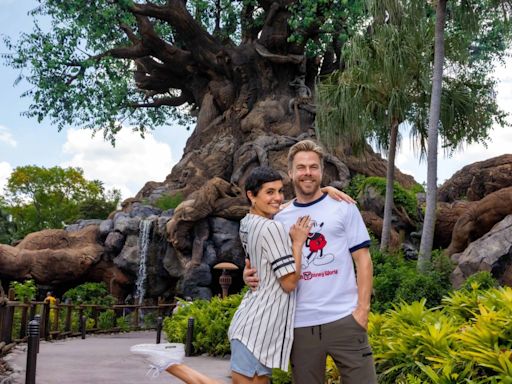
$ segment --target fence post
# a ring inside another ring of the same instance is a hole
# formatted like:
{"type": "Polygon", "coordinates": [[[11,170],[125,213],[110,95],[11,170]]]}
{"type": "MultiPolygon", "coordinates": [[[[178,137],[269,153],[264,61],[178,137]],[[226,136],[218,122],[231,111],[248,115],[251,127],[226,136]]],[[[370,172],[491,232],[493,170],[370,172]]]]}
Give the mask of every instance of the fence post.
{"type": "Polygon", "coordinates": [[[40,330],[39,329],[40,325],[37,320],[31,320],[28,325],[28,349],[27,354],[26,375],[26,379],[25,384],[35,384],[37,355],[38,350],[40,330]]]}
{"type": "Polygon", "coordinates": [[[192,356],[193,350],[192,342],[193,338],[194,322],[194,318],[190,317],[188,320],[187,332],[186,336],[185,355],[186,356],[192,356]]]}
{"type": "Polygon", "coordinates": [[[12,342],[12,331],[14,320],[14,311],[15,307],[9,304],[10,301],[14,301],[15,297],[15,293],[13,288],[9,288],[7,300],[2,300],[2,310],[3,314],[2,324],[2,336],[0,340],[8,344],[12,342]]]}
{"type": "Polygon", "coordinates": [[[84,339],[86,338],[86,317],[85,315],[81,315],[80,320],[81,338],[84,339]]]}
{"type": "Polygon", "coordinates": [[[98,306],[96,305],[95,304],[92,308],[92,315],[94,322],[93,328],[96,329],[98,328],[98,314],[99,316],[98,306]]]}
{"type": "Polygon", "coordinates": [[[37,340],[37,345],[36,350],[38,354],[39,352],[40,339],[41,323],[41,315],[37,314],[35,314],[33,320],[35,320],[37,323],[39,328],[37,340]]]}
{"type": "Polygon", "coordinates": [[[65,324],[65,332],[71,332],[71,328],[72,312],[73,307],[71,301],[70,301],[66,303],[67,307],[66,317],[65,324]]]}
{"type": "Polygon", "coordinates": [[[27,335],[28,326],[27,322],[28,318],[28,306],[29,306],[28,302],[25,302],[23,306],[21,308],[21,321],[19,333],[19,338],[22,339],[27,335]]]}
{"type": "Polygon", "coordinates": [[[133,325],[136,331],[137,330],[139,329],[139,306],[135,306],[134,309],[133,321],[133,325]]]}
{"type": "Polygon", "coordinates": [[[163,321],[161,320],[163,320],[161,316],[158,316],[157,319],[157,329],[156,344],[160,344],[161,342],[162,323],[163,321]]]}
{"type": "Polygon", "coordinates": [[[6,297],[2,296],[1,298],[0,296],[0,342],[5,341],[5,336],[6,332],[5,331],[5,327],[7,311],[7,306],[8,300],[6,297]]]}
{"type": "Polygon", "coordinates": [[[50,304],[51,303],[47,302],[43,304],[43,309],[42,322],[43,326],[42,327],[43,334],[42,336],[46,339],[44,340],[49,341],[50,337],[50,304]]]}

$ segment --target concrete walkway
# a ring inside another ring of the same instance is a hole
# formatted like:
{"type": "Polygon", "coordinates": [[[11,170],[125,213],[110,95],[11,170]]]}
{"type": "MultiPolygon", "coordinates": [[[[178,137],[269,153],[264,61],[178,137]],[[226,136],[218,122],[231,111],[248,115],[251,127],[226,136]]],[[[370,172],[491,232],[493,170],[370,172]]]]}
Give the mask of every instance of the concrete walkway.
{"type": "MultiPolygon", "coordinates": [[[[37,362],[36,377],[36,384],[134,384],[149,383],[153,384],[168,383],[183,383],[165,372],[156,378],[146,376],[148,365],[143,357],[131,354],[129,350],[130,346],[142,343],[155,343],[157,333],[153,331],[106,335],[88,335],[85,340],[77,338],[49,342],[41,341],[37,362]]],[[[185,364],[190,366],[222,383],[231,383],[229,365],[229,360],[225,359],[199,356],[185,358],[185,364]]],[[[25,382],[25,373],[27,353],[27,345],[22,345],[16,347],[5,359],[15,371],[15,378],[12,384],[21,384],[25,382]]]]}

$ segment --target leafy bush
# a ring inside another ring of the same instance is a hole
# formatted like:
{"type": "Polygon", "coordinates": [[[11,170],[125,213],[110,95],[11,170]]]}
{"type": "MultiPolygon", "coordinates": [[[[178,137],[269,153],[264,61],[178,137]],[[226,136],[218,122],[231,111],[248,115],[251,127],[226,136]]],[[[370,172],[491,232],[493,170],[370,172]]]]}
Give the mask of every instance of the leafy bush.
{"type": "Polygon", "coordinates": [[[112,310],[107,310],[101,312],[98,317],[98,325],[99,329],[105,330],[114,328],[115,322],[116,324],[115,312],[112,310]]]}
{"type": "Polygon", "coordinates": [[[89,282],[80,285],[65,292],[63,296],[66,299],[71,299],[74,304],[95,304],[99,305],[110,306],[116,303],[116,299],[111,295],[110,295],[108,291],[105,283],[99,283],[89,282]]]}
{"type": "Polygon", "coordinates": [[[222,356],[230,353],[230,344],[227,335],[227,331],[232,318],[242,299],[242,294],[236,294],[222,299],[214,296],[211,301],[201,300],[197,300],[191,303],[182,302],[177,312],[172,317],[168,317],[164,319],[163,329],[167,336],[168,341],[185,343],[189,317],[194,317],[194,336],[193,343],[194,351],[199,354],[203,353],[207,353],[214,356],[222,356]]]}
{"type": "Polygon", "coordinates": [[[494,278],[490,272],[486,271],[480,271],[468,277],[461,288],[469,291],[475,289],[486,289],[496,287],[498,286],[498,281],[494,278]]]}
{"type": "Polygon", "coordinates": [[[372,246],[371,253],[374,266],[374,294],[372,300],[372,311],[379,312],[383,312],[402,302],[410,303],[421,300],[423,297],[426,301],[426,306],[431,307],[439,305],[446,294],[451,291],[451,285],[449,278],[451,272],[453,268],[451,261],[441,252],[433,252],[431,270],[425,274],[421,274],[417,272],[416,261],[405,260],[401,253],[393,254],[388,254],[380,252],[375,246],[372,246]]]}
{"type": "Polygon", "coordinates": [[[156,200],[153,204],[155,206],[164,211],[172,208],[172,209],[177,207],[183,200],[183,196],[180,192],[176,194],[171,196],[172,195],[163,195],[156,200]]]}
{"type": "Polygon", "coordinates": [[[21,283],[14,281],[11,282],[9,286],[14,289],[15,294],[15,298],[19,301],[29,301],[34,299],[37,291],[37,287],[33,279],[29,279],[21,283]]]}
{"type": "Polygon", "coordinates": [[[131,329],[130,322],[130,317],[126,316],[123,316],[116,319],[116,325],[121,331],[126,332],[130,330],[131,329]]]}
{"type": "Polygon", "coordinates": [[[444,306],[436,309],[427,309],[425,300],[408,304],[404,303],[383,314],[374,313],[370,314],[369,333],[376,362],[380,383],[463,383],[512,383],[512,287],[501,288],[463,290],[454,292],[443,300],[444,306]],[[469,312],[473,316],[466,316],[469,312]]]}

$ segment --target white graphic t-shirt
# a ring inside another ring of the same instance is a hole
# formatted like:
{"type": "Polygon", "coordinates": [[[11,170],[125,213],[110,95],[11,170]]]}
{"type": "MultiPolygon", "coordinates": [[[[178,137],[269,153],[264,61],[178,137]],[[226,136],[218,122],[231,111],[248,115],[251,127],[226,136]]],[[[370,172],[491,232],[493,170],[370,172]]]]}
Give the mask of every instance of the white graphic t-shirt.
{"type": "Polygon", "coordinates": [[[369,247],[370,243],[369,235],[359,211],[356,205],[337,201],[324,194],[321,198],[310,203],[302,204],[295,201],[276,215],[274,219],[283,223],[287,230],[296,222],[298,217],[309,215],[314,223],[303,249],[302,258],[302,271],[297,290],[295,321],[295,327],[315,326],[335,321],[350,314],[356,307],[358,298],[355,272],[351,253],[361,248],[369,247]]]}

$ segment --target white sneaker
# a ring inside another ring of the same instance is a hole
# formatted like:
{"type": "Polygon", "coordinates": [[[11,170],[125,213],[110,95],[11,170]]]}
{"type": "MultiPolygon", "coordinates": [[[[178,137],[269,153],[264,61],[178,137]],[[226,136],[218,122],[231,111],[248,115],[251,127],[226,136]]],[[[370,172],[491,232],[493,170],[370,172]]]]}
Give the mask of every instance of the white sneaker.
{"type": "Polygon", "coordinates": [[[153,370],[153,376],[157,376],[161,372],[173,365],[182,363],[185,353],[184,348],[184,344],[176,343],[165,343],[161,344],[140,344],[130,347],[130,352],[142,355],[149,361],[151,369],[148,374],[153,370]]]}

